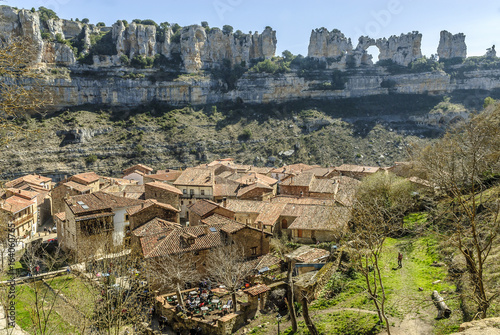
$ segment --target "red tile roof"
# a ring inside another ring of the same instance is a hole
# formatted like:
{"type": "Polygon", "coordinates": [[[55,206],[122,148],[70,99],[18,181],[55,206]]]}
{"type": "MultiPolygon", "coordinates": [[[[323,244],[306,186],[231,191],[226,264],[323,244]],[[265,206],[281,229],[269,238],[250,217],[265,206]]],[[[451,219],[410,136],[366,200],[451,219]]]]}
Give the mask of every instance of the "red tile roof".
{"type": "Polygon", "coordinates": [[[288,165],[282,167],[271,170],[271,173],[294,174],[297,174],[319,166],[317,165],[313,165],[313,166],[301,163],[296,164],[288,165]]]}
{"type": "Polygon", "coordinates": [[[160,235],[147,236],[140,239],[141,244],[143,251],[144,258],[161,257],[166,255],[205,250],[224,245],[222,237],[220,233],[220,227],[215,226],[209,227],[205,225],[198,226],[179,228],[175,229],[160,235]],[[192,243],[188,243],[188,239],[192,239],[192,243]]]}
{"type": "Polygon", "coordinates": [[[14,214],[29,207],[30,206],[35,204],[35,202],[16,195],[14,195],[2,201],[0,199],[0,204],[2,209],[11,213],[14,214]]]}
{"type": "Polygon", "coordinates": [[[39,175],[33,174],[29,174],[5,183],[5,187],[14,187],[18,185],[23,183],[23,182],[36,185],[40,185],[46,183],[48,183],[53,179],[39,175]]]}
{"type": "Polygon", "coordinates": [[[154,218],[143,225],[135,229],[132,233],[137,236],[141,237],[160,234],[166,231],[183,227],[177,223],[164,220],[158,218],[154,218]]]}
{"type": "Polygon", "coordinates": [[[243,224],[231,219],[218,214],[214,214],[200,221],[203,222],[201,223],[211,226],[220,226],[220,229],[228,234],[232,234],[237,232],[247,227],[243,224]]]}
{"type": "Polygon", "coordinates": [[[64,212],[59,212],[61,213],[56,213],[54,216],[60,220],[63,221],[65,221],[66,217],[66,213],[64,212]]]}
{"type": "Polygon", "coordinates": [[[145,201],[141,204],[141,205],[133,207],[127,209],[127,213],[130,215],[134,215],[142,211],[147,209],[152,206],[156,206],[175,212],[180,212],[179,210],[168,204],[166,204],[159,202],[154,199],[149,199],[145,201]]]}
{"type": "Polygon", "coordinates": [[[207,168],[188,168],[184,170],[174,183],[174,185],[185,186],[205,186],[209,187],[214,185],[215,178],[213,169],[207,168]]]}
{"type": "Polygon", "coordinates": [[[239,189],[237,195],[237,197],[242,197],[249,192],[253,191],[254,190],[260,190],[262,194],[269,193],[273,191],[273,189],[271,186],[258,182],[253,184],[239,189]]]}
{"type": "Polygon", "coordinates": [[[93,188],[92,187],[81,184],[77,182],[71,181],[69,181],[62,184],[72,189],[74,189],[82,193],[88,192],[89,191],[93,188]]]}
{"type": "Polygon", "coordinates": [[[109,211],[118,208],[125,208],[139,205],[145,202],[143,200],[139,200],[116,196],[101,191],[90,194],[78,195],[65,200],[73,213],[79,215],[86,213],[97,211],[109,211]]]}
{"type": "Polygon", "coordinates": [[[170,170],[167,172],[159,172],[155,174],[146,175],[148,176],[146,177],[156,180],[163,181],[167,181],[174,182],[182,173],[182,171],[174,170],[170,170]]]}
{"type": "Polygon", "coordinates": [[[275,179],[265,175],[254,172],[248,172],[250,173],[246,173],[238,179],[236,181],[240,183],[245,185],[249,185],[253,184],[257,182],[271,186],[277,183],[279,181],[275,179]]]}
{"type": "Polygon", "coordinates": [[[244,290],[242,291],[251,296],[255,296],[259,295],[268,291],[270,291],[270,288],[264,284],[259,284],[257,285],[244,290]]]}
{"type": "Polygon", "coordinates": [[[177,188],[171,185],[165,183],[154,181],[156,182],[145,183],[146,187],[150,187],[159,188],[170,192],[175,194],[182,195],[182,192],[177,188]]]}
{"type": "Polygon", "coordinates": [[[86,185],[98,181],[100,178],[101,177],[94,172],[86,172],[88,173],[83,173],[71,176],[69,179],[70,180],[75,181],[81,184],[86,185]]]}
{"type": "Polygon", "coordinates": [[[202,199],[195,202],[187,207],[189,211],[194,213],[202,217],[208,214],[214,210],[220,207],[218,204],[212,201],[204,199],[202,199]]]}
{"type": "Polygon", "coordinates": [[[298,216],[288,228],[289,229],[314,230],[336,231],[345,228],[351,216],[351,209],[346,207],[338,206],[305,206],[302,213],[298,216]]]}
{"type": "Polygon", "coordinates": [[[135,172],[139,172],[143,174],[147,174],[153,171],[153,169],[145,165],[141,164],[137,164],[128,168],[123,171],[123,175],[125,176],[131,173],[135,172]]]}
{"type": "Polygon", "coordinates": [[[362,166],[346,164],[342,164],[341,166],[335,168],[335,170],[342,172],[348,173],[346,172],[363,173],[374,173],[380,170],[380,168],[378,167],[362,166]]]}

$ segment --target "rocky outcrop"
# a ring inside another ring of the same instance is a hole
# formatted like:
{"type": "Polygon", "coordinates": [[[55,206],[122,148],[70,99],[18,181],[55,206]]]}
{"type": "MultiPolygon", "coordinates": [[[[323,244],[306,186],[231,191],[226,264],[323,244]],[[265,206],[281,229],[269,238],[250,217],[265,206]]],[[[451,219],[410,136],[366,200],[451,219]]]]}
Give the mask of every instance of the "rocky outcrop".
{"type": "Polygon", "coordinates": [[[369,66],[373,64],[372,57],[366,50],[371,46],[377,46],[379,50],[379,60],[390,60],[399,65],[406,66],[413,61],[422,57],[421,50],[421,41],[422,35],[417,32],[392,36],[388,39],[384,38],[375,40],[367,36],[361,36],[355,49],[352,46],[351,40],[345,37],[339,30],[335,29],[331,32],[324,28],[320,28],[312,31],[308,51],[308,56],[313,58],[330,61],[328,68],[345,68],[347,64],[351,67],[369,66]]]}
{"type": "Polygon", "coordinates": [[[182,29],[181,34],[180,52],[185,68],[189,72],[194,72],[204,68],[218,67],[224,59],[230,60],[232,64],[240,64],[243,62],[247,67],[252,59],[267,59],[275,55],[277,40],[275,31],[268,27],[259,35],[256,31],[253,35],[249,34],[243,34],[223,33],[220,29],[216,28],[210,29],[207,34],[206,29],[198,25],[191,25],[182,29]]]}
{"type": "Polygon", "coordinates": [[[405,34],[398,36],[393,35],[388,39],[385,38],[377,39],[376,44],[380,52],[379,55],[379,60],[390,60],[399,65],[406,66],[415,60],[422,57],[421,48],[421,44],[422,34],[415,32],[405,34]]]}
{"type": "Polygon", "coordinates": [[[156,53],[156,27],[152,25],[145,25],[132,23],[126,27],[122,21],[119,21],[112,26],[112,37],[117,49],[118,55],[125,54],[131,59],[136,55],[148,57],[153,57],[156,53]]]}
{"type": "Polygon", "coordinates": [[[491,46],[493,47],[487,49],[487,51],[485,55],[485,57],[492,58],[496,58],[496,54],[495,45],[491,46]]]}
{"type": "Polygon", "coordinates": [[[330,32],[325,28],[320,28],[312,31],[311,33],[308,51],[308,57],[324,60],[331,60],[329,63],[329,68],[345,68],[348,55],[352,54],[353,48],[352,43],[350,38],[346,38],[344,34],[339,30],[335,29],[330,32]]]}
{"type": "Polygon", "coordinates": [[[64,65],[66,66],[73,65],[76,61],[72,48],[65,44],[61,43],[49,42],[43,43],[42,61],[46,63],[54,63],[60,65],[64,65]]]}
{"type": "Polygon", "coordinates": [[[462,32],[454,35],[447,31],[445,30],[440,32],[440,39],[437,51],[440,60],[458,58],[462,59],[466,58],[467,51],[467,47],[465,43],[465,36],[462,32]]]}

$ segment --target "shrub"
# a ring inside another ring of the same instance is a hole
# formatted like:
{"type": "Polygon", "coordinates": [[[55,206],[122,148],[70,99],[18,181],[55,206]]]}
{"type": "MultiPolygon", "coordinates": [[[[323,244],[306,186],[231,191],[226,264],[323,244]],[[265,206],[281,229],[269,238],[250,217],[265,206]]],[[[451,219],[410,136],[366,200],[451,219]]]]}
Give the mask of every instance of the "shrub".
{"type": "Polygon", "coordinates": [[[87,156],[85,159],[86,164],[88,165],[92,164],[97,161],[98,158],[97,157],[95,154],[90,154],[92,155],[87,156]]]}
{"type": "Polygon", "coordinates": [[[38,8],[40,20],[44,23],[45,23],[50,19],[59,19],[59,18],[56,13],[52,10],[42,6],[38,8]]]}
{"type": "Polygon", "coordinates": [[[129,65],[130,61],[127,55],[123,54],[120,57],[120,62],[124,65],[129,65]]]}
{"type": "Polygon", "coordinates": [[[267,59],[263,61],[258,63],[252,67],[249,71],[259,73],[266,73],[275,74],[289,72],[290,68],[289,67],[289,63],[283,61],[283,59],[277,59],[273,60],[269,59],[267,59]]]}
{"type": "Polygon", "coordinates": [[[229,25],[224,25],[222,29],[223,34],[229,35],[230,34],[233,32],[233,27],[229,25]]]}
{"type": "Polygon", "coordinates": [[[84,24],[88,24],[89,23],[89,19],[87,18],[85,18],[80,21],[84,24]]]}
{"type": "Polygon", "coordinates": [[[242,131],[244,132],[238,136],[238,140],[243,141],[247,141],[251,139],[252,137],[252,133],[250,129],[246,128],[242,131]]]}
{"type": "Polygon", "coordinates": [[[98,27],[105,27],[106,26],[104,22],[99,22],[95,25],[98,27]]]}

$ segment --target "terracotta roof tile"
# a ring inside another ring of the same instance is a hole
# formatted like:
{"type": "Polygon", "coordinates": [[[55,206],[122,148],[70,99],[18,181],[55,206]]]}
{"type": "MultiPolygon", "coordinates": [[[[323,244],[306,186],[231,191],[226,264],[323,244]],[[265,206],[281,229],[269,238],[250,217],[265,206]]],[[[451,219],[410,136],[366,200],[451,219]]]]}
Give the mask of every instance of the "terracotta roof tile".
{"type": "Polygon", "coordinates": [[[165,172],[147,175],[147,177],[155,180],[162,181],[167,181],[174,182],[182,173],[182,171],[174,170],[170,170],[167,172],[165,172]]]}
{"type": "Polygon", "coordinates": [[[141,205],[133,207],[131,207],[127,209],[127,213],[130,215],[134,215],[152,206],[158,206],[165,209],[176,212],[180,212],[179,210],[168,204],[166,204],[159,202],[154,199],[149,199],[145,201],[144,201],[141,205]]]}
{"type": "Polygon", "coordinates": [[[216,203],[212,201],[206,199],[202,199],[195,202],[187,207],[189,211],[194,213],[202,217],[208,214],[220,206],[216,203]]]}
{"type": "Polygon", "coordinates": [[[329,199],[323,199],[307,197],[298,197],[282,195],[280,195],[270,199],[272,203],[277,203],[300,204],[306,204],[310,205],[314,204],[319,205],[331,205],[335,204],[335,200],[329,199]]]}
{"type": "Polygon", "coordinates": [[[250,185],[255,183],[258,182],[265,184],[270,185],[270,186],[275,184],[279,181],[273,178],[272,178],[265,175],[254,172],[248,172],[250,173],[246,173],[236,180],[238,182],[245,185],[250,185]]]}
{"type": "Polygon", "coordinates": [[[182,192],[177,188],[171,185],[164,183],[155,181],[155,182],[146,183],[145,185],[146,187],[150,187],[159,188],[170,192],[175,194],[182,195],[182,192]]]}
{"type": "Polygon", "coordinates": [[[351,209],[349,208],[338,206],[305,206],[301,214],[293,222],[287,229],[317,230],[334,231],[345,228],[351,216],[351,209]]]}
{"type": "Polygon", "coordinates": [[[293,174],[297,174],[319,166],[317,165],[313,165],[313,166],[301,163],[296,164],[288,165],[282,167],[271,170],[271,173],[278,173],[293,174]]]}
{"type": "Polygon", "coordinates": [[[141,237],[153,235],[157,235],[173,229],[182,227],[180,224],[164,220],[158,218],[154,218],[143,225],[135,229],[132,233],[137,236],[141,237]]]}
{"type": "Polygon", "coordinates": [[[265,292],[270,291],[270,288],[264,284],[259,284],[257,285],[244,290],[242,291],[251,296],[256,296],[265,292]]]}
{"type": "Polygon", "coordinates": [[[174,185],[199,186],[207,186],[209,187],[214,185],[214,173],[212,169],[204,168],[189,168],[182,172],[182,173],[177,179],[174,183],[174,185]]]}
{"type": "Polygon", "coordinates": [[[52,179],[48,177],[45,177],[40,175],[32,174],[28,174],[30,175],[26,175],[5,183],[5,187],[14,187],[18,185],[23,183],[23,182],[36,185],[40,185],[43,183],[48,183],[52,181],[52,179]]]}
{"type": "Polygon", "coordinates": [[[285,178],[281,181],[281,185],[292,186],[294,186],[309,187],[315,178],[313,173],[305,172],[304,173],[300,173],[297,175],[291,175],[285,178]]]}
{"type": "Polygon", "coordinates": [[[128,168],[123,171],[123,175],[125,176],[135,171],[138,171],[142,173],[147,174],[153,171],[153,169],[145,165],[141,164],[137,164],[128,168]]]}
{"type": "Polygon", "coordinates": [[[35,202],[16,195],[14,195],[2,201],[0,201],[1,208],[13,214],[14,214],[34,204],[35,204],[35,202]]]}
{"type": "Polygon", "coordinates": [[[271,186],[258,182],[253,184],[239,189],[237,193],[237,197],[242,197],[247,193],[252,191],[258,189],[262,191],[262,193],[269,193],[273,191],[273,189],[271,186]]]}
{"type": "Polygon", "coordinates": [[[144,258],[157,257],[161,257],[170,254],[174,254],[204,250],[223,245],[223,240],[220,231],[220,227],[214,226],[210,227],[203,225],[199,226],[187,227],[175,229],[165,235],[150,237],[145,237],[149,241],[144,241],[141,237],[141,246],[145,243],[153,244],[152,248],[148,248],[148,252],[144,254],[144,258]],[[189,243],[181,236],[195,236],[192,240],[193,243],[189,243]],[[153,237],[157,241],[150,241],[153,237]]]}
{"type": "Polygon", "coordinates": [[[243,224],[231,219],[218,214],[214,214],[200,221],[204,224],[211,226],[220,226],[220,229],[228,234],[232,234],[245,228],[246,226],[243,224]]]}
{"type": "Polygon", "coordinates": [[[362,166],[346,164],[342,164],[341,166],[335,168],[335,170],[342,172],[367,173],[374,173],[380,170],[380,168],[378,167],[362,166]]]}
{"type": "Polygon", "coordinates": [[[86,173],[82,173],[74,175],[69,178],[69,180],[78,182],[79,183],[85,185],[98,181],[101,177],[94,172],[88,172],[86,173]]]}
{"type": "Polygon", "coordinates": [[[61,213],[56,213],[54,216],[60,220],[63,221],[65,221],[66,217],[66,213],[64,212],[59,212],[61,213]]]}
{"type": "Polygon", "coordinates": [[[62,184],[72,189],[74,189],[82,193],[90,191],[92,188],[92,187],[81,184],[77,182],[71,181],[69,181],[62,184]]]}

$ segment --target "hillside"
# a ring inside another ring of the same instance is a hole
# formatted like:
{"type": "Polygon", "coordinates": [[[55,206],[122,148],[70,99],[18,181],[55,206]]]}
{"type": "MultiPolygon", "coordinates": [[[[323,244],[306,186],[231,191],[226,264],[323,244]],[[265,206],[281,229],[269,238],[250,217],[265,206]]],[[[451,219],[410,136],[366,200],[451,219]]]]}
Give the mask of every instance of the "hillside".
{"type": "Polygon", "coordinates": [[[430,109],[446,115],[446,110],[464,110],[463,106],[441,101],[439,97],[409,95],[390,98],[348,99],[340,101],[304,101],[293,104],[244,105],[213,105],[198,107],[175,108],[159,105],[149,105],[131,111],[114,109],[98,110],[71,109],[51,115],[30,118],[25,128],[30,131],[28,136],[13,140],[8,144],[9,150],[2,151],[1,168],[5,177],[33,171],[48,173],[74,173],[85,170],[92,170],[105,174],[117,175],[126,166],[139,162],[158,168],[191,166],[222,157],[232,157],[241,162],[263,166],[275,166],[300,162],[330,166],[346,163],[355,163],[379,166],[390,166],[396,161],[406,160],[410,144],[424,144],[444,131],[441,125],[414,121],[427,116],[430,109]]]}

